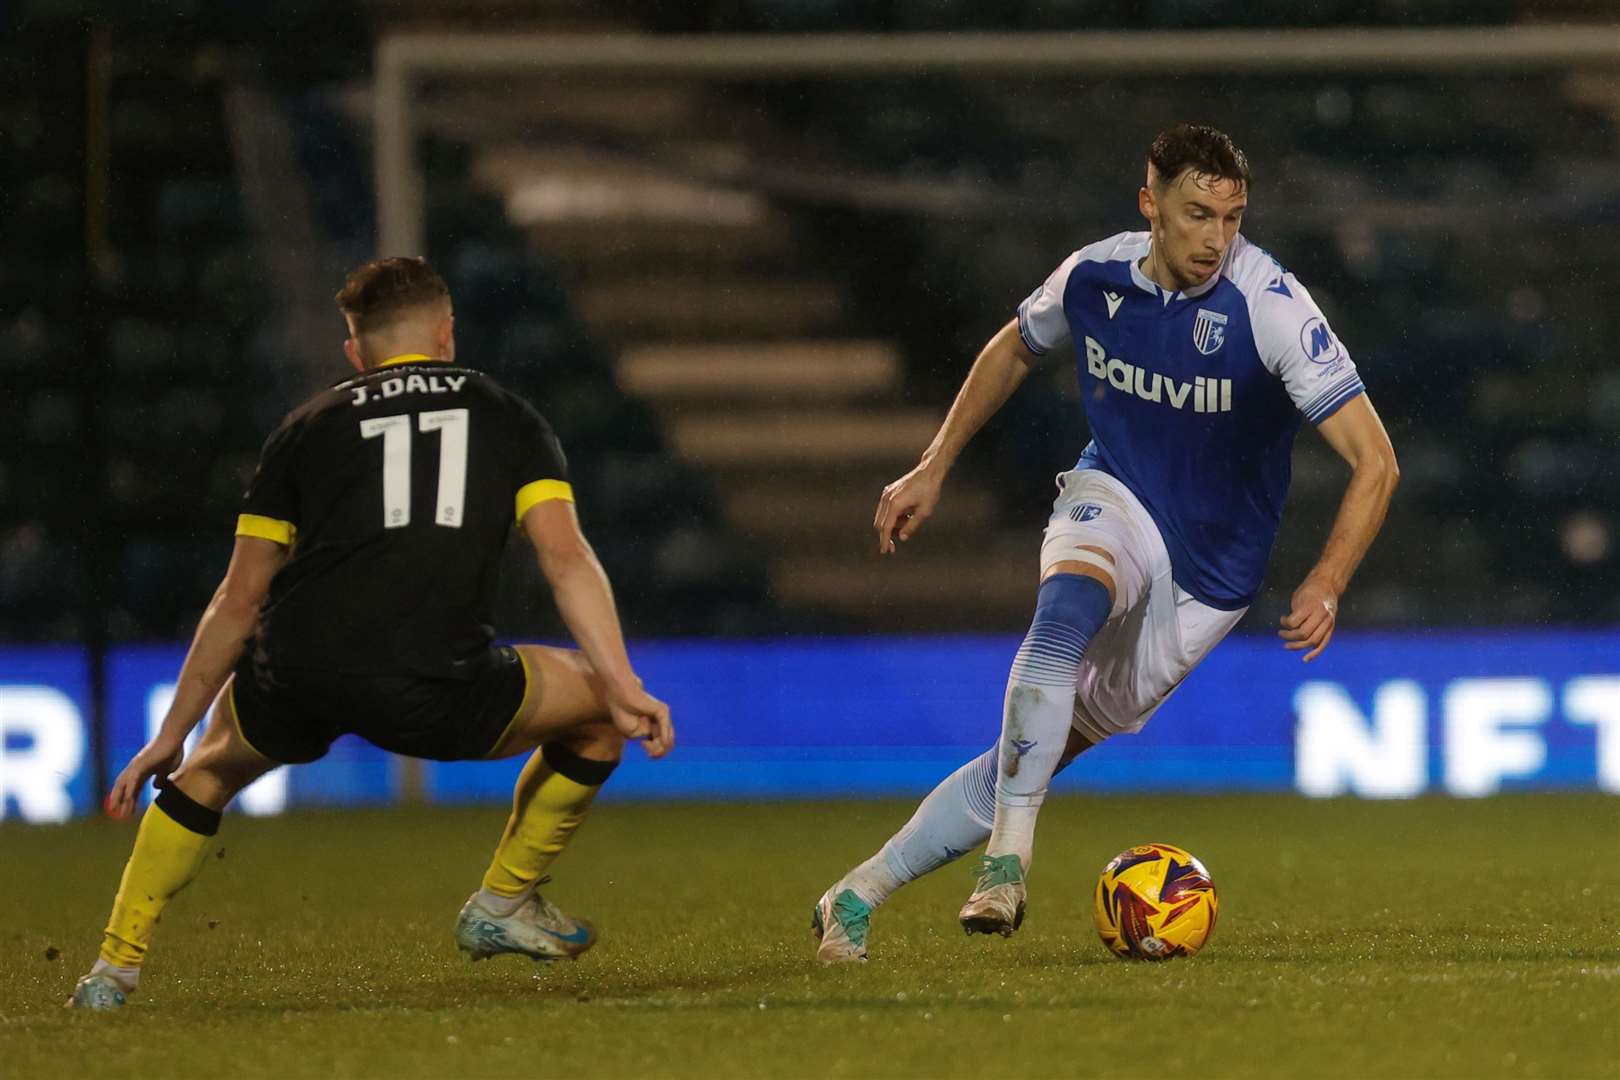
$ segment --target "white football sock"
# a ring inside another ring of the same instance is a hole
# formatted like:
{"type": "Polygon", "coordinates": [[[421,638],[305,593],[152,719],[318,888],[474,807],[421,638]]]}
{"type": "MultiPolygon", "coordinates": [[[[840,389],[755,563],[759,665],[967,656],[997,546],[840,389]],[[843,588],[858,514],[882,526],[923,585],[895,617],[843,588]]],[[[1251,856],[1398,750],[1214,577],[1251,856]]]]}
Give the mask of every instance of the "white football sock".
{"type": "Polygon", "coordinates": [[[121,967],[112,965],[98,957],[94,963],[90,972],[91,975],[106,973],[112,976],[126,992],[132,992],[138,985],[141,970],[137,967],[121,967]]]}
{"type": "Polygon", "coordinates": [[[477,904],[498,918],[506,918],[518,910],[528,899],[533,890],[527,890],[514,897],[506,897],[481,888],[477,894],[477,904]]]}
{"type": "Polygon", "coordinates": [[[992,748],[946,777],[921,803],[910,820],[873,856],[848,873],[835,887],[835,892],[848,887],[863,900],[874,908],[889,898],[899,887],[979,847],[989,835],[994,817],[997,750],[992,748]]]}

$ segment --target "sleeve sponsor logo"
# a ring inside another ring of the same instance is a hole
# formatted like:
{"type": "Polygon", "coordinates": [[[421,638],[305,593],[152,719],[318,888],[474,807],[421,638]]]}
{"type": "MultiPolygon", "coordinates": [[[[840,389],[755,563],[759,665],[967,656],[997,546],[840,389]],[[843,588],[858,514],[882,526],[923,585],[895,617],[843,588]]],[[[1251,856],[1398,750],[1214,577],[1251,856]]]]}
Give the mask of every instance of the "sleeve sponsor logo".
{"type": "Polygon", "coordinates": [[[1332,365],[1341,358],[1341,350],[1339,344],[1326,323],[1320,316],[1313,316],[1302,326],[1300,334],[1300,344],[1306,358],[1313,363],[1325,366],[1332,365]]]}

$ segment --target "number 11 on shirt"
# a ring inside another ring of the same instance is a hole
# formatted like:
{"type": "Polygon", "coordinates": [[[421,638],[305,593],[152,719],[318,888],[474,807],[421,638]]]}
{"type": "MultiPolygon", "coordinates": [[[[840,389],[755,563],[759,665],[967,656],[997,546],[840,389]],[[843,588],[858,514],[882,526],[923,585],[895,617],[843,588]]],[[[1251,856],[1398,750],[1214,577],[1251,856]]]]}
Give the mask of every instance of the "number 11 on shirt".
{"type": "MultiPolygon", "coordinates": [[[[465,489],[469,414],[466,408],[422,412],[418,417],[418,429],[423,432],[439,431],[440,435],[440,453],[435,524],[455,528],[461,527],[465,489]]],[[[361,436],[367,439],[381,436],[383,440],[383,511],[385,528],[402,528],[411,521],[411,419],[409,414],[399,414],[360,421],[361,436]]]]}

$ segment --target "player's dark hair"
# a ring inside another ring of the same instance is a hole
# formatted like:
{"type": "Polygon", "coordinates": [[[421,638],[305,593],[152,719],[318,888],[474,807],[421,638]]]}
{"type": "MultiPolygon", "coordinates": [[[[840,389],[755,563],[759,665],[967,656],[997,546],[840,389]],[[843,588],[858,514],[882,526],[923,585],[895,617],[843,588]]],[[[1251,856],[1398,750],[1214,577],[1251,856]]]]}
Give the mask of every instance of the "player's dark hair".
{"type": "Polygon", "coordinates": [[[422,257],[389,257],[368,262],[352,271],[335,298],[339,309],[353,321],[355,333],[363,334],[385,326],[407,310],[435,302],[448,301],[450,293],[444,281],[422,257]]]}
{"type": "Polygon", "coordinates": [[[1226,134],[1210,126],[1195,124],[1179,124],[1160,133],[1153,142],[1147,158],[1163,184],[1168,183],[1190,168],[1198,175],[1238,182],[1247,190],[1250,183],[1250,169],[1246,156],[1226,134]]]}

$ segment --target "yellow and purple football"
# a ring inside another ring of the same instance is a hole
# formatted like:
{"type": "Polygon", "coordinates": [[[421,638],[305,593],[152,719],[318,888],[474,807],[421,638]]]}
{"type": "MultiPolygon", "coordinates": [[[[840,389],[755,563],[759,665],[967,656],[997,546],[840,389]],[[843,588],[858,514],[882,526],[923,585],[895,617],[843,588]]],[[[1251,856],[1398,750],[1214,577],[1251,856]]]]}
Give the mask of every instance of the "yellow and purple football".
{"type": "Polygon", "coordinates": [[[1159,960],[1196,953],[1208,940],[1217,919],[1218,903],[1214,882],[1201,862],[1184,849],[1169,844],[1153,843],[1132,847],[1111,859],[1101,873],[1095,894],[1094,917],[1102,942],[1117,955],[1124,958],[1159,960]]]}

